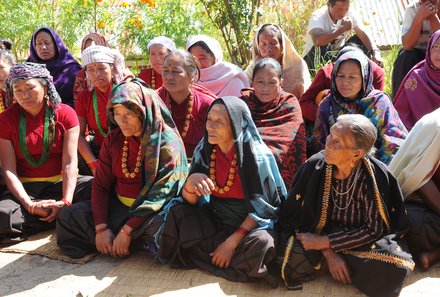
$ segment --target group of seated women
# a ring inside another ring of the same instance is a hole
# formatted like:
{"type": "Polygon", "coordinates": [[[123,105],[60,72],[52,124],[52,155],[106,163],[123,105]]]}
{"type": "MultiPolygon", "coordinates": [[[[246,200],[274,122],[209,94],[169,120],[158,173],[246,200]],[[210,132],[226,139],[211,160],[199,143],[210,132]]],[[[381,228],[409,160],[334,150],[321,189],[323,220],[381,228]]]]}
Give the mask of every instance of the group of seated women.
{"type": "Polygon", "coordinates": [[[252,61],[244,73],[238,66],[223,61],[219,42],[207,36],[199,35],[188,38],[185,50],[177,49],[173,41],[164,36],[154,38],[148,45],[152,67],[142,71],[137,79],[128,69],[121,54],[95,32],[83,39],[81,71],[55,30],[44,27],[33,33],[30,61],[16,64],[9,50],[0,48],[0,126],[0,160],[5,187],[0,197],[0,244],[23,240],[37,232],[56,227],[58,245],[67,256],[79,258],[96,251],[116,257],[124,257],[136,250],[147,251],[164,262],[177,267],[199,268],[233,281],[249,282],[260,280],[276,288],[280,276],[289,289],[300,289],[302,282],[313,279],[321,269],[328,269],[335,281],[353,285],[368,296],[397,296],[414,265],[412,254],[423,269],[427,269],[440,259],[439,132],[438,115],[440,104],[436,77],[440,63],[440,31],[432,35],[425,62],[412,69],[394,102],[382,91],[376,89],[384,75],[358,48],[345,48],[331,68],[331,75],[316,94],[317,99],[297,100],[307,93],[310,82],[307,67],[282,29],[274,24],[264,24],[255,34],[252,61]],[[308,122],[313,127],[308,133],[301,110],[308,107],[308,122]],[[399,106],[404,106],[408,112],[401,112],[399,106]]]}

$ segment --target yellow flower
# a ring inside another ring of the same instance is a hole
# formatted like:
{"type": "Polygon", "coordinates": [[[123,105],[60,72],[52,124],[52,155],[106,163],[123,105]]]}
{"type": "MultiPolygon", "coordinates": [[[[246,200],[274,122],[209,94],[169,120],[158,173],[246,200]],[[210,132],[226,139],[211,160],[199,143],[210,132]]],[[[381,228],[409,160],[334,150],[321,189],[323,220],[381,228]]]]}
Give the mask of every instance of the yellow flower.
{"type": "Polygon", "coordinates": [[[102,29],[103,28],[105,27],[106,23],[104,22],[98,22],[97,24],[98,28],[102,29]]]}
{"type": "Polygon", "coordinates": [[[120,4],[122,5],[120,6],[124,7],[128,7],[130,5],[126,2],[124,2],[120,4]]]}
{"type": "Polygon", "coordinates": [[[72,13],[73,12],[72,8],[67,8],[66,11],[68,13],[72,13]]]}

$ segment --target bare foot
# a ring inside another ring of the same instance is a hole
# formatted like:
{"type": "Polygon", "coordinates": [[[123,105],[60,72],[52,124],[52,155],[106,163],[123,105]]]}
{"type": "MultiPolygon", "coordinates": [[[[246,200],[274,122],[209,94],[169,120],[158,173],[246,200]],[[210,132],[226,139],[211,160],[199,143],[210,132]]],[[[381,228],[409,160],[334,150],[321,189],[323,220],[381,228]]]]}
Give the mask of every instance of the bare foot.
{"type": "Polygon", "coordinates": [[[419,259],[420,264],[422,269],[426,271],[427,270],[434,264],[438,261],[440,260],[440,250],[432,250],[434,251],[423,252],[420,254],[419,259]]]}

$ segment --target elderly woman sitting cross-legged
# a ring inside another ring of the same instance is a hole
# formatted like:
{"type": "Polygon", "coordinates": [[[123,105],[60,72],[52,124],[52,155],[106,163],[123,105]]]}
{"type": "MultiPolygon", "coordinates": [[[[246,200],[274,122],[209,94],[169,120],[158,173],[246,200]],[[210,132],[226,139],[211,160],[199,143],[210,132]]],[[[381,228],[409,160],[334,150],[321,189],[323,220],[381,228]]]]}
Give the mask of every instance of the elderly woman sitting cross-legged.
{"type": "Polygon", "coordinates": [[[176,265],[191,268],[197,267],[233,281],[247,282],[261,280],[274,287],[278,286],[278,279],[270,273],[269,269],[276,259],[275,243],[277,238],[273,229],[278,217],[278,208],[286,195],[286,191],[274,158],[268,147],[264,144],[252,120],[250,112],[245,103],[236,97],[224,97],[215,100],[209,109],[204,131],[204,137],[195,150],[189,174],[182,192],[183,200],[169,210],[164,228],[161,234],[158,254],[161,259],[176,265]]]}
{"type": "Polygon", "coordinates": [[[288,288],[301,287],[300,282],[311,280],[325,261],[334,280],[345,284],[352,284],[361,291],[369,296],[398,296],[404,281],[414,266],[412,259],[401,239],[408,226],[408,221],[401,193],[396,180],[384,164],[369,155],[377,136],[377,128],[363,115],[341,115],[332,127],[323,151],[311,157],[298,171],[286,202],[281,210],[280,219],[284,237],[282,241],[286,246],[281,272],[288,288]]]}
{"type": "Polygon", "coordinates": [[[182,141],[168,110],[155,92],[140,80],[136,79],[130,82],[122,83],[114,88],[107,106],[111,122],[118,126],[106,137],[100,152],[100,163],[97,169],[92,189],[91,202],[80,203],[70,209],[66,209],[61,212],[57,224],[57,242],[64,253],[73,258],[79,258],[96,251],[118,257],[128,255],[133,241],[141,236],[149,246],[154,246],[153,237],[161,223],[161,219],[156,213],[177,194],[187,175],[187,162],[182,141]]]}

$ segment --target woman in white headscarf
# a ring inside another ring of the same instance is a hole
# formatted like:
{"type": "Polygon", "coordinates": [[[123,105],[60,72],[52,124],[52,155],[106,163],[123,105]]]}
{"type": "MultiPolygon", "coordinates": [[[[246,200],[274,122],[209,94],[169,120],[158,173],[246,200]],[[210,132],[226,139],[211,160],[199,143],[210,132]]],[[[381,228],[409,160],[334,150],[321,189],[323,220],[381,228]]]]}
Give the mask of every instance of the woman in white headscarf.
{"type": "Polygon", "coordinates": [[[195,35],[187,39],[186,49],[197,59],[200,69],[200,77],[197,83],[202,86],[208,89],[218,97],[227,96],[240,96],[241,92],[241,89],[249,87],[249,82],[245,74],[241,68],[233,64],[223,61],[223,53],[219,42],[215,39],[205,35],[195,35]]]}
{"type": "Polygon", "coordinates": [[[253,58],[252,61],[245,71],[250,83],[252,80],[252,75],[254,67],[257,61],[266,57],[270,57],[278,61],[282,67],[283,71],[282,75],[283,79],[282,87],[285,92],[290,93],[299,98],[307,90],[311,83],[309,71],[305,62],[298,53],[291,41],[279,26],[272,24],[264,24],[257,31],[253,42],[252,53],[253,58]]]}
{"type": "Polygon", "coordinates": [[[103,46],[95,45],[89,47],[83,51],[82,56],[83,67],[84,67],[89,88],[83,91],[78,95],[75,107],[80,126],[80,133],[78,145],[78,150],[80,155],[79,162],[80,173],[86,175],[94,175],[98,162],[99,151],[104,139],[107,135],[109,126],[107,117],[106,106],[112,90],[113,86],[123,81],[130,80],[133,78],[132,73],[126,68],[123,56],[119,52],[118,50],[103,46]],[[89,130],[89,141],[86,140],[86,131],[89,130]],[[90,137],[91,133],[94,137],[90,137]]]}
{"type": "Polygon", "coordinates": [[[162,74],[162,70],[163,66],[164,58],[167,54],[176,50],[175,43],[170,39],[164,36],[154,37],[148,44],[149,56],[151,67],[144,70],[139,73],[138,77],[148,84],[151,88],[155,90],[159,89],[163,85],[162,74]]]}

